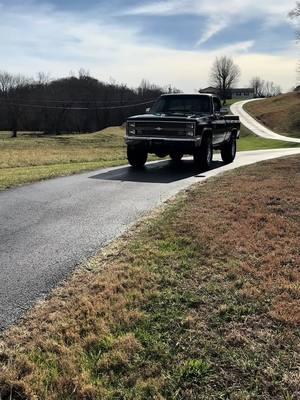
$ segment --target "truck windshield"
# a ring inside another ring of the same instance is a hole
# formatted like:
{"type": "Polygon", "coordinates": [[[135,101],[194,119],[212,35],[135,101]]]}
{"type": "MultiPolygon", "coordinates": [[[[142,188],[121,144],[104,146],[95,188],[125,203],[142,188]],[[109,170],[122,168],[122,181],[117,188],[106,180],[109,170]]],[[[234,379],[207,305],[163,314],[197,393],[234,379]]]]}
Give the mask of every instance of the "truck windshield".
{"type": "Polygon", "coordinates": [[[155,114],[181,114],[185,115],[196,114],[207,114],[211,112],[210,100],[209,96],[193,95],[176,95],[172,96],[163,96],[152,106],[151,112],[155,114]]]}

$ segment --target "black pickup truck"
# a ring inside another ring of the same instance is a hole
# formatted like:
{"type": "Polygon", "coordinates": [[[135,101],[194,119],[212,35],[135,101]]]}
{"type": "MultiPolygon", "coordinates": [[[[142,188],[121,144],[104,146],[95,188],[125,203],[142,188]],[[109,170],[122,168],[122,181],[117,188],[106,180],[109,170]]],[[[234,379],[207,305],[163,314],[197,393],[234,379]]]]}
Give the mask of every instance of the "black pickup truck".
{"type": "Polygon", "coordinates": [[[195,164],[202,170],[208,170],[211,164],[214,149],[220,149],[222,158],[225,163],[231,163],[235,159],[236,151],[236,141],[239,137],[240,131],[240,123],[239,118],[232,115],[225,115],[226,111],[222,109],[220,100],[216,95],[201,94],[176,94],[162,95],[146,113],[147,114],[130,117],[127,121],[126,133],[127,155],[129,163],[134,167],[142,167],[147,161],[148,153],[152,153],[159,157],[165,157],[169,155],[174,162],[179,162],[185,154],[193,156],[195,164]]]}

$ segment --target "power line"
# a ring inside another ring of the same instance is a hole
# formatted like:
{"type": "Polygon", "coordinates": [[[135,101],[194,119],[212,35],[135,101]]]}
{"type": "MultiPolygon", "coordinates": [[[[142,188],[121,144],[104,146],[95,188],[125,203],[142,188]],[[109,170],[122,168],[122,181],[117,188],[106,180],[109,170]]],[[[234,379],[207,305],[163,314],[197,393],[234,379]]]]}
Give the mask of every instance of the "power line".
{"type": "MultiPolygon", "coordinates": [[[[20,98],[17,97],[12,99],[13,102],[17,101],[17,102],[21,101],[22,102],[26,101],[26,103],[37,103],[41,102],[46,103],[66,103],[76,104],[85,103],[98,104],[113,103],[117,103],[128,102],[129,100],[120,99],[104,100],[75,100],[67,99],[63,100],[45,99],[39,99],[35,100],[20,98]]],[[[7,101],[6,99],[0,98],[0,102],[3,101],[7,101]]],[[[149,99],[150,102],[153,99],[149,99]]],[[[125,103],[128,104],[130,103],[125,103]]]]}
{"type": "Polygon", "coordinates": [[[28,108],[44,109],[59,110],[71,111],[73,110],[77,111],[86,110],[90,111],[103,110],[107,110],[122,109],[141,106],[150,104],[154,103],[156,99],[154,99],[146,102],[133,104],[122,105],[118,106],[102,107],[73,107],[51,106],[47,106],[31,104],[5,102],[5,104],[1,104],[0,107],[2,107],[8,105],[13,107],[28,108]]]}

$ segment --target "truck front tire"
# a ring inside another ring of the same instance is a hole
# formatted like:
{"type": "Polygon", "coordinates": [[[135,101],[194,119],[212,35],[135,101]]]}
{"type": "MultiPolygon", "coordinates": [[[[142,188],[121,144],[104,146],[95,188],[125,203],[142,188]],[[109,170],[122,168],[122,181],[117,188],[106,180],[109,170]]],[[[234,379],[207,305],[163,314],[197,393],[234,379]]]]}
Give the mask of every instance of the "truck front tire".
{"type": "Polygon", "coordinates": [[[127,157],[128,161],[131,166],[136,168],[140,168],[144,166],[147,160],[148,156],[148,154],[146,150],[136,147],[127,146],[127,157]]]}
{"type": "Polygon", "coordinates": [[[198,169],[198,167],[202,170],[200,171],[205,171],[209,169],[211,165],[213,156],[213,152],[212,137],[209,135],[203,137],[202,142],[200,147],[195,150],[194,155],[194,162],[196,165],[198,169]]]}
{"type": "Polygon", "coordinates": [[[232,134],[229,141],[223,145],[222,149],[221,150],[221,156],[224,163],[228,164],[233,162],[236,156],[236,138],[235,134],[232,134]]]}

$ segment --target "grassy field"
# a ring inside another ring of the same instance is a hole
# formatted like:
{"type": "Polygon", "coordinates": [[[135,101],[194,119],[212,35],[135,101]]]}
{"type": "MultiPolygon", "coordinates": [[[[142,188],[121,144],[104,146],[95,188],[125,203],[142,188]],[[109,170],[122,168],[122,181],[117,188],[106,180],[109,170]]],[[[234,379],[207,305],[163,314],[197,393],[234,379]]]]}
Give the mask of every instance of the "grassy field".
{"type": "Polygon", "coordinates": [[[238,142],[238,151],[260,150],[265,149],[290,148],[300,147],[300,145],[296,143],[287,142],[281,141],[262,138],[255,135],[248,129],[242,125],[241,130],[241,134],[240,138],[238,142]]]}
{"type": "Polygon", "coordinates": [[[289,157],[243,168],[195,186],[150,219],[145,221],[129,236],[107,249],[88,263],[48,300],[35,308],[24,322],[7,333],[0,346],[0,398],[28,400],[111,400],[115,399],[138,400],[160,399],[205,400],[227,399],[238,400],[299,400],[300,386],[299,372],[300,354],[299,224],[300,220],[300,157],[289,157]]]}
{"type": "MultiPolygon", "coordinates": [[[[116,166],[127,163],[125,146],[123,137],[125,133],[124,129],[116,126],[93,134],[59,135],[48,136],[27,134],[22,134],[16,139],[12,139],[7,132],[0,134],[0,191],[11,187],[55,177],[73,174],[105,167],[116,166]]],[[[259,138],[253,135],[246,128],[242,127],[241,136],[238,146],[239,151],[277,148],[298,146],[289,143],[259,138]]],[[[150,156],[150,160],[155,158],[150,156]]]]}
{"type": "Polygon", "coordinates": [[[227,101],[226,99],[226,103],[225,107],[229,107],[233,104],[237,102],[241,101],[241,99],[228,99],[227,101]]]}
{"type": "Polygon", "coordinates": [[[124,145],[124,130],[118,127],[113,127],[97,133],[90,134],[46,136],[25,134],[20,136],[16,139],[12,139],[6,134],[0,134],[0,190],[26,183],[33,182],[58,176],[68,175],[98,168],[121,165],[127,163],[124,145]]]}
{"type": "Polygon", "coordinates": [[[276,132],[281,134],[300,138],[300,93],[293,92],[272,98],[249,103],[245,105],[245,109],[260,122],[276,132]]]}

